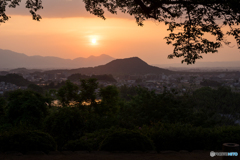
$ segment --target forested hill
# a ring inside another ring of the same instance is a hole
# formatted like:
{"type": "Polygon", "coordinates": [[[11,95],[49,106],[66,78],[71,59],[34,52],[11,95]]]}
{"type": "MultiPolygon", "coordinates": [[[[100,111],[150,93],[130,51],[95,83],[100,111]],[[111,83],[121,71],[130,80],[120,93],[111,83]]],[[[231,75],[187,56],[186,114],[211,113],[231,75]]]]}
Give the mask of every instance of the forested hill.
{"type": "Polygon", "coordinates": [[[2,82],[14,84],[18,86],[28,86],[31,82],[25,79],[21,76],[17,74],[8,74],[5,76],[0,76],[0,82],[2,82]]]}
{"type": "Polygon", "coordinates": [[[95,67],[83,68],[68,70],[57,70],[47,71],[50,72],[69,72],[67,73],[72,74],[79,73],[89,75],[93,74],[97,75],[104,74],[111,74],[115,76],[118,75],[129,75],[134,74],[138,75],[151,74],[159,74],[163,73],[167,74],[169,73],[173,73],[173,71],[152,66],[149,65],[138,57],[131,57],[133,58],[117,59],[112,61],[104,65],[99,66],[95,67]]]}

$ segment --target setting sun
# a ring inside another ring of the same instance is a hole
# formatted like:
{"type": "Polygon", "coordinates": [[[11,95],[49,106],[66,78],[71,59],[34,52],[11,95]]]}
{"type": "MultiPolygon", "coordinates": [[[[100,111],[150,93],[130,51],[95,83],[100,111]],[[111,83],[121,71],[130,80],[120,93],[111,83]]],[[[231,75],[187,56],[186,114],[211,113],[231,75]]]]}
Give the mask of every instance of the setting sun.
{"type": "Polygon", "coordinates": [[[96,44],[96,39],[92,39],[92,44],[96,44]]]}

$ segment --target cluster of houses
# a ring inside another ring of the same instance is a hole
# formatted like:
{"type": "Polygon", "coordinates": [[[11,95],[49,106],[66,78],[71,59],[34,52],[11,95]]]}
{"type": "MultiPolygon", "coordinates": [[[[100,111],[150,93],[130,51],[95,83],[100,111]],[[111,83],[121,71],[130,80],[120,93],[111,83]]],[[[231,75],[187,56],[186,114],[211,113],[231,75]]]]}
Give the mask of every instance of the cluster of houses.
{"type": "Polygon", "coordinates": [[[118,82],[117,86],[125,85],[129,86],[136,85],[140,85],[149,89],[150,90],[155,90],[155,91],[160,93],[166,90],[176,89],[181,91],[194,90],[200,88],[204,86],[208,86],[214,88],[221,86],[229,87],[234,91],[239,92],[240,90],[240,72],[228,73],[217,73],[217,72],[213,74],[207,73],[201,72],[203,73],[189,73],[175,74],[177,73],[171,74],[163,74],[155,75],[157,74],[137,75],[131,75],[123,77],[117,77],[118,82]],[[202,82],[207,82],[212,82],[207,84],[202,82]],[[215,84],[219,84],[220,85],[215,85],[215,84]]]}
{"type": "MultiPolygon", "coordinates": [[[[210,81],[209,86],[214,88],[216,86],[212,85],[217,83],[221,85],[221,86],[225,86],[230,87],[233,91],[240,92],[240,72],[200,72],[196,73],[192,72],[172,72],[174,73],[166,74],[163,73],[159,74],[133,75],[117,76],[113,77],[118,81],[116,83],[99,81],[100,86],[115,85],[118,87],[125,85],[128,86],[135,86],[139,85],[147,88],[150,90],[154,90],[158,93],[162,93],[165,90],[169,90],[176,89],[180,91],[184,92],[188,90],[193,90],[209,85],[202,82],[206,81],[210,81]]],[[[49,73],[37,72],[35,73],[27,73],[29,74],[20,73],[24,78],[36,84],[41,85],[46,85],[52,82],[57,83],[67,80],[67,77],[71,75],[68,73],[49,73]]],[[[23,89],[27,86],[16,86],[16,85],[3,82],[0,82],[0,94],[6,91],[9,91],[17,89],[23,89]]],[[[3,73],[8,74],[8,71],[3,73]]],[[[74,82],[77,83],[79,82],[74,82]]]]}
{"type": "Polygon", "coordinates": [[[2,82],[0,82],[0,94],[2,94],[7,91],[11,91],[19,89],[25,89],[28,87],[26,86],[17,86],[14,84],[2,82]]]}

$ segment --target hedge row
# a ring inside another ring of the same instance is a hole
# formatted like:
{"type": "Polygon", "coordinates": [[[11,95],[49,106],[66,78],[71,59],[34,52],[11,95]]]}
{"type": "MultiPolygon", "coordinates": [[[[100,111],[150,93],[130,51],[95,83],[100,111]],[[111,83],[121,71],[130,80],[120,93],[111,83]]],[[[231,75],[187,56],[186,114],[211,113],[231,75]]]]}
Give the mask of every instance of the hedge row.
{"type": "Polygon", "coordinates": [[[186,150],[190,151],[197,150],[222,150],[222,143],[236,143],[240,144],[240,126],[226,126],[210,128],[194,127],[190,125],[172,124],[162,124],[160,123],[155,125],[151,128],[143,128],[143,132],[147,135],[150,136],[153,141],[157,151],[168,150],[173,150],[177,151],[182,150],[186,150]]]}
{"type": "MultiPolygon", "coordinates": [[[[186,150],[190,151],[195,150],[221,150],[223,143],[236,143],[240,144],[240,126],[217,127],[213,128],[192,127],[191,125],[171,124],[163,124],[159,123],[149,127],[145,126],[134,129],[113,128],[95,131],[95,132],[86,134],[79,139],[68,141],[62,149],[75,151],[80,150],[86,150],[90,151],[94,150],[111,151],[149,151],[154,150],[158,151],[169,150],[173,150],[177,151],[182,150],[186,150]]],[[[43,151],[45,152],[57,150],[57,145],[52,136],[46,133],[38,131],[27,131],[25,132],[15,132],[11,133],[7,132],[0,135],[0,151],[18,151],[23,153],[29,151],[43,151]]]]}
{"type": "Polygon", "coordinates": [[[222,150],[222,143],[236,143],[240,144],[240,126],[221,127],[209,128],[193,127],[190,125],[183,125],[175,124],[173,125],[159,124],[151,128],[145,127],[133,130],[121,129],[115,129],[98,131],[93,133],[87,134],[83,137],[77,140],[69,141],[65,146],[65,150],[70,150],[74,151],[79,150],[92,150],[115,151],[141,151],[158,150],[156,151],[171,150],[177,151],[184,150],[192,151],[195,150],[222,150]]]}
{"type": "Polygon", "coordinates": [[[57,147],[57,145],[53,138],[49,134],[38,131],[27,131],[25,132],[5,133],[2,135],[0,135],[0,151],[4,151],[2,152],[9,151],[18,151],[24,153],[28,151],[43,151],[47,153],[47,152],[51,151],[55,151],[57,147]]]}
{"type": "Polygon", "coordinates": [[[74,151],[79,150],[89,150],[89,151],[93,150],[114,151],[149,151],[154,150],[154,146],[153,143],[150,138],[138,131],[134,130],[129,130],[120,128],[116,129],[114,128],[110,128],[112,129],[102,130],[93,133],[87,134],[83,137],[78,140],[73,141],[69,141],[65,146],[65,149],[74,151]]]}

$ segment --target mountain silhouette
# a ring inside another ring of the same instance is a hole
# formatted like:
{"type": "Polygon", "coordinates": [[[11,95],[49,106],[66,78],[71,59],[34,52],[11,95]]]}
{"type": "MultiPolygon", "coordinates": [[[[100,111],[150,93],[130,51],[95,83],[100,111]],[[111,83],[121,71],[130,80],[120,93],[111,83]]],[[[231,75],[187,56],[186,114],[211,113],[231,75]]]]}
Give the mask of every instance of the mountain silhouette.
{"type": "Polygon", "coordinates": [[[114,60],[104,65],[102,65],[95,67],[81,68],[77,69],[65,70],[58,70],[46,71],[48,72],[52,72],[59,73],[59,72],[71,74],[75,74],[77,73],[89,75],[95,74],[96,75],[104,74],[121,75],[133,75],[156,74],[167,73],[165,74],[172,73],[172,71],[165,69],[160,68],[148,65],[148,64],[139,58],[137,57],[130,57],[132,58],[118,59],[114,60]]]}
{"type": "Polygon", "coordinates": [[[7,68],[11,69],[16,68],[39,69],[68,69],[84,67],[92,67],[102,65],[107,63],[115,59],[115,58],[111,57],[107,55],[103,54],[99,56],[91,56],[87,58],[84,58],[80,57],[72,60],[70,59],[64,59],[56,57],[31,56],[27,56],[27,55],[21,53],[17,53],[9,50],[4,50],[0,49],[0,68],[7,68]]]}

